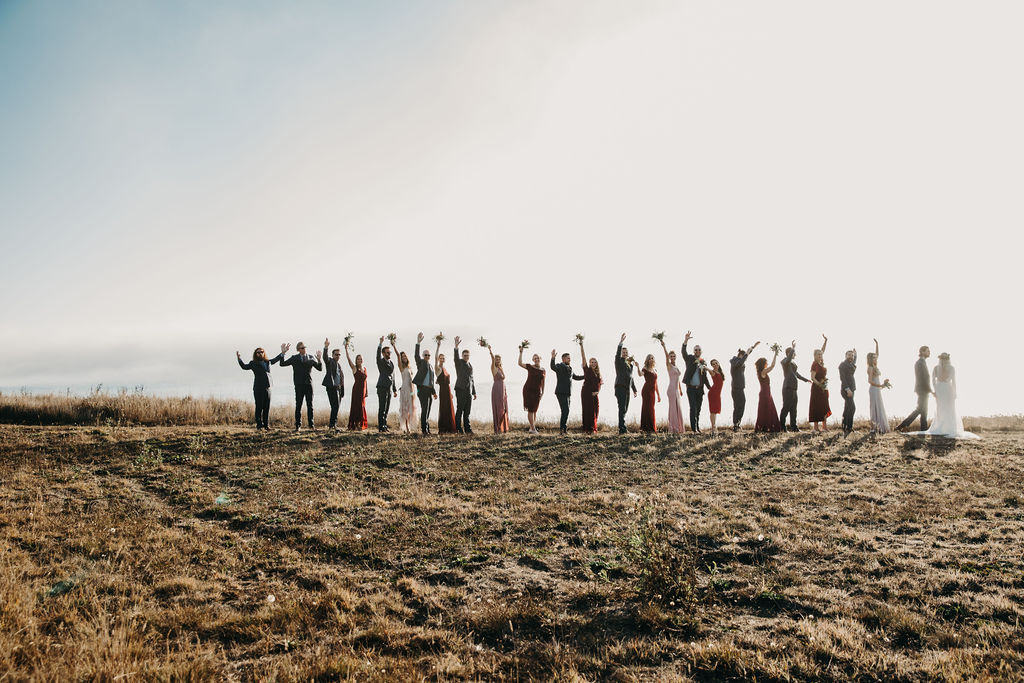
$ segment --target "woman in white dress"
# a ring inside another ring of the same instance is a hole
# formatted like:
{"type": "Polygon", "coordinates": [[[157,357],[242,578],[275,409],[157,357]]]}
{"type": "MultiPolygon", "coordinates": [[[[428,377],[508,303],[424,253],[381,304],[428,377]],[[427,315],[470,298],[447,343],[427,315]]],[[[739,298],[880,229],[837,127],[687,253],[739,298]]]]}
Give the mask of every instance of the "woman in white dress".
{"type": "Polygon", "coordinates": [[[956,400],[957,394],[955,369],[950,363],[949,353],[941,353],[939,357],[939,362],[933,370],[933,377],[936,401],[936,416],[930,428],[926,431],[910,432],[909,435],[938,436],[959,439],[981,439],[977,435],[964,430],[962,420],[958,414],[956,407],[956,400]]]}
{"type": "Polygon", "coordinates": [[[882,397],[882,390],[891,387],[889,379],[882,381],[880,369],[878,368],[877,361],[879,354],[879,344],[875,338],[875,352],[867,354],[867,372],[869,385],[870,413],[870,419],[873,433],[884,434],[890,431],[882,397]]]}
{"type": "Polygon", "coordinates": [[[416,417],[414,403],[414,395],[412,383],[412,376],[409,358],[405,352],[399,352],[393,341],[392,346],[398,359],[398,365],[401,377],[401,385],[399,391],[399,411],[400,425],[405,433],[411,433],[412,428],[416,423],[416,417]]]}
{"type": "Polygon", "coordinates": [[[681,404],[679,400],[682,395],[682,390],[679,380],[681,372],[677,366],[677,356],[675,351],[668,351],[662,338],[660,342],[665,353],[668,378],[666,393],[668,400],[668,417],[669,431],[674,434],[683,433],[685,429],[681,408],[681,404]]]}

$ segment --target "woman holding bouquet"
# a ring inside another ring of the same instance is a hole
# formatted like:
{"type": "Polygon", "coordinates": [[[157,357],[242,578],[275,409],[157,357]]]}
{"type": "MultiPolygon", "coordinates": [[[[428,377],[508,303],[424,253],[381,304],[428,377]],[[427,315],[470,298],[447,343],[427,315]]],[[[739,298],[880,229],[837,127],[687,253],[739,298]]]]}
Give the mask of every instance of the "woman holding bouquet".
{"type": "Polygon", "coordinates": [[[350,345],[347,339],[344,345],[347,359],[354,378],[351,397],[351,402],[348,429],[359,431],[368,429],[368,424],[365,402],[367,394],[367,371],[363,365],[363,357],[358,353],[353,364],[350,354],[350,345]]]}
{"type": "Polygon", "coordinates": [[[875,338],[875,352],[867,354],[867,372],[869,384],[870,418],[872,425],[872,432],[883,435],[889,431],[888,419],[884,407],[882,396],[882,390],[891,386],[888,379],[882,381],[880,369],[878,368],[877,361],[879,353],[879,344],[875,338]]]}
{"type": "Polygon", "coordinates": [[[400,425],[405,433],[411,433],[412,427],[415,423],[414,393],[413,388],[411,366],[410,360],[406,352],[399,352],[396,345],[396,341],[393,337],[390,342],[397,358],[401,379],[401,385],[399,391],[399,409],[400,425]]]}
{"type": "Polygon", "coordinates": [[[660,342],[666,357],[667,372],[668,422],[670,433],[677,434],[685,432],[685,424],[682,416],[680,399],[683,395],[682,387],[680,381],[681,371],[677,365],[677,355],[675,351],[668,351],[664,341],[664,333],[657,333],[652,336],[660,342]]]}
{"type": "Polygon", "coordinates": [[[581,391],[582,421],[582,430],[586,433],[596,433],[598,429],[597,423],[599,411],[599,392],[603,383],[597,359],[592,357],[588,363],[583,344],[583,339],[580,335],[577,339],[579,343],[583,367],[584,380],[581,391]]]}
{"type": "Polygon", "coordinates": [[[769,373],[774,369],[780,350],[779,344],[775,344],[772,348],[774,354],[770,367],[765,357],[760,358],[756,361],[755,366],[760,387],[757,419],[755,426],[755,432],[782,432],[782,426],[771,392],[769,373]]]}
{"type": "Polygon", "coordinates": [[[436,360],[435,367],[435,374],[437,378],[439,407],[438,420],[438,433],[457,433],[454,415],[454,408],[451,389],[450,375],[445,366],[445,356],[440,351],[441,340],[438,340],[435,355],[436,360]]]}
{"type": "Polygon", "coordinates": [[[721,395],[725,377],[719,362],[715,358],[711,362],[711,370],[710,375],[712,383],[708,393],[708,402],[712,433],[716,433],[716,425],[717,417],[721,412],[721,395]]]}
{"type": "Polygon", "coordinates": [[[827,370],[824,365],[823,356],[828,338],[823,334],[823,344],[821,348],[814,351],[814,361],[811,367],[811,379],[812,385],[810,390],[809,413],[809,421],[812,425],[815,432],[822,432],[827,429],[826,420],[832,414],[829,405],[829,396],[827,388],[827,370]]]}
{"type": "Polygon", "coordinates": [[[500,355],[496,356],[488,343],[487,348],[491,357],[491,370],[493,380],[491,398],[494,430],[495,434],[507,433],[509,429],[509,418],[507,392],[505,386],[505,374],[502,367],[502,360],[500,355]]]}
{"type": "Polygon", "coordinates": [[[532,365],[526,365],[522,358],[524,349],[528,347],[528,342],[524,341],[519,347],[518,365],[527,371],[528,376],[523,388],[523,396],[524,408],[528,414],[529,427],[528,434],[539,434],[536,428],[536,415],[539,407],[539,403],[544,391],[546,372],[541,365],[541,357],[537,354],[532,355],[532,365]]]}
{"type": "Polygon", "coordinates": [[[644,384],[641,391],[642,403],[640,425],[640,431],[652,433],[657,432],[655,409],[655,397],[658,403],[661,399],[657,381],[657,374],[655,370],[655,358],[653,354],[648,354],[640,373],[644,380],[644,384]]]}

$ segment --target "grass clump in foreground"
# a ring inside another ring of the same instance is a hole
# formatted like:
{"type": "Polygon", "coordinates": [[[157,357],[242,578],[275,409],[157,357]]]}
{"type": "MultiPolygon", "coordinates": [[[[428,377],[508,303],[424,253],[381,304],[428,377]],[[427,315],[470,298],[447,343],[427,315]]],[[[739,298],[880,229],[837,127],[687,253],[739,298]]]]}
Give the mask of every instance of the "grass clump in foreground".
{"type": "Polygon", "coordinates": [[[257,434],[243,428],[0,426],[0,668],[15,679],[399,679],[636,679],[903,680],[1020,678],[1024,665],[1020,619],[1024,610],[1022,431],[993,431],[981,442],[957,444],[917,438],[794,434],[673,437],[669,435],[411,438],[370,434],[257,434]]]}

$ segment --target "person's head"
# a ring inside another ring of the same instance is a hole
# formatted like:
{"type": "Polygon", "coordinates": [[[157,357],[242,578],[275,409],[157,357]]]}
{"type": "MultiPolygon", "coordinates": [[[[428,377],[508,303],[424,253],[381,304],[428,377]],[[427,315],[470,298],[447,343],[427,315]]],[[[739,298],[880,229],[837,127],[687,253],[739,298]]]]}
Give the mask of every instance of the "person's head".
{"type": "Polygon", "coordinates": [[[737,357],[744,358],[746,355],[746,350],[740,347],[737,351],[737,357]]]}
{"type": "Polygon", "coordinates": [[[296,349],[299,354],[305,354],[306,348],[305,343],[301,341],[297,343],[296,349]]]}
{"type": "Polygon", "coordinates": [[[620,353],[620,357],[624,359],[628,358],[628,350],[627,348],[623,346],[620,353]]]}
{"type": "Polygon", "coordinates": [[[341,356],[341,350],[337,348],[335,348],[332,352],[332,359],[337,362],[340,362],[341,356]]]}
{"type": "Polygon", "coordinates": [[[719,374],[723,374],[719,361],[716,359],[712,359],[710,363],[713,371],[719,374]]]}
{"type": "Polygon", "coordinates": [[[796,356],[795,355],[795,348],[791,347],[787,347],[785,351],[785,354],[786,358],[791,359],[796,356]]]}
{"type": "Polygon", "coordinates": [[[441,365],[443,366],[445,362],[445,354],[443,353],[439,353],[437,358],[437,362],[441,365]]]}
{"type": "Polygon", "coordinates": [[[532,361],[534,365],[539,367],[541,363],[541,359],[540,355],[536,354],[535,353],[532,357],[532,361]]]}
{"type": "Polygon", "coordinates": [[[501,368],[502,366],[502,359],[501,355],[495,355],[494,358],[494,363],[496,367],[501,368]]]}
{"type": "Polygon", "coordinates": [[[568,366],[571,362],[571,355],[568,353],[563,353],[561,357],[561,362],[568,366]]]}
{"type": "Polygon", "coordinates": [[[470,352],[467,350],[463,350],[461,353],[461,357],[464,362],[468,362],[470,358],[470,352]]]}
{"type": "Polygon", "coordinates": [[[408,356],[406,352],[403,351],[399,353],[399,365],[400,369],[403,369],[409,367],[409,360],[408,356]]]}
{"type": "Polygon", "coordinates": [[[700,345],[698,345],[694,347],[694,355],[699,358],[702,356],[702,350],[700,345]]]}
{"type": "Polygon", "coordinates": [[[355,358],[355,364],[357,368],[362,366],[363,362],[363,358],[361,354],[357,354],[355,358]]]}
{"type": "Polygon", "coordinates": [[[875,367],[877,360],[877,355],[873,352],[869,352],[866,356],[866,362],[869,367],[875,367]]]}
{"type": "Polygon", "coordinates": [[[940,362],[945,365],[948,365],[950,361],[950,355],[945,352],[939,354],[938,358],[940,362]]]}
{"type": "Polygon", "coordinates": [[[819,349],[814,349],[813,355],[815,362],[821,364],[823,361],[823,352],[819,349]]]}
{"type": "Polygon", "coordinates": [[[919,356],[926,359],[930,357],[930,350],[928,346],[921,346],[919,350],[919,356]]]}
{"type": "Polygon", "coordinates": [[[676,364],[677,356],[676,352],[674,350],[669,352],[669,360],[670,364],[674,365],[676,364]]]}
{"type": "Polygon", "coordinates": [[[382,350],[382,355],[385,360],[390,360],[391,356],[391,348],[389,347],[384,347],[382,350]]]}
{"type": "Polygon", "coordinates": [[[851,350],[846,351],[845,356],[846,361],[854,362],[856,355],[855,351],[851,349],[851,350]]]}
{"type": "Polygon", "coordinates": [[[645,357],[644,364],[644,370],[652,370],[655,365],[655,357],[653,354],[649,354],[645,357]]]}
{"type": "Polygon", "coordinates": [[[424,361],[429,361],[431,357],[431,354],[429,350],[424,350],[421,355],[424,361]]]}
{"type": "Polygon", "coordinates": [[[265,350],[261,347],[254,349],[252,360],[255,361],[266,361],[266,355],[265,350]]]}
{"type": "Polygon", "coordinates": [[[599,364],[597,358],[593,357],[589,360],[589,366],[600,378],[600,373],[599,364]]]}
{"type": "Polygon", "coordinates": [[[755,367],[756,371],[760,374],[764,369],[767,365],[767,359],[764,357],[760,357],[755,363],[755,367]]]}

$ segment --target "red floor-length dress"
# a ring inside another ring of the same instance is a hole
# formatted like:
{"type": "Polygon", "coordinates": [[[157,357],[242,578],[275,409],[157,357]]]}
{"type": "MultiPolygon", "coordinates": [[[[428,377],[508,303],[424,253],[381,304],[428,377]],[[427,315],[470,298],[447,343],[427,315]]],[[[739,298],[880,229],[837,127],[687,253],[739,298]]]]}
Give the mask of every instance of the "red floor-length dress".
{"type": "Polygon", "coordinates": [[[523,395],[524,409],[528,412],[535,412],[538,410],[540,401],[542,394],[542,387],[546,373],[543,368],[538,368],[529,364],[526,368],[528,373],[528,377],[523,389],[523,395]]]}
{"type": "Polygon", "coordinates": [[[598,393],[603,383],[603,379],[588,365],[583,368],[584,379],[581,391],[582,421],[582,431],[586,433],[596,433],[598,429],[599,402],[598,393]]]}
{"type": "Polygon", "coordinates": [[[367,430],[368,424],[365,401],[367,394],[367,372],[364,367],[363,369],[354,371],[354,378],[351,397],[351,403],[348,428],[350,430],[367,430]]]}
{"type": "Polygon", "coordinates": [[[757,418],[755,426],[755,431],[760,432],[778,432],[782,431],[782,425],[779,418],[779,415],[772,397],[769,377],[761,377],[759,372],[758,377],[760,383],[760,387],[757,418]]]}
{"type": "Polygon", "coordinates": [[[722,409],[721,396],[722,390],[724,383],[724,374],[715,372],[711,372],[712,384],[708,392],[708,405],[710,414],[721,414],[722,409]]]}
{"type": "Polygon", "coordinates": [[[446,368],[442,368],[437,378],[439,407],[438,422],[438,433],[457,433],[454,415],[454,409],[451,388],[450,375],[446,368]]]}
{"type": "MultiPolygon", "coordinates": [[[[829,403],[829,395],[827,390],[820,387],[812,382],[810,391],[809,412],[809,422],[823,422],[832,414],[829,403]]],[[[812,376],[816,381],[821,382],[825,380],[827,375],[827,369],[821,364],[814,362],[811,367],[812,376]]]]}
{"type": "Polygon", "coordinates": [[[657,372],[644,369],[640,371],[644,378],[644,384],[641,391],[642,403],[641,411],[640,428],[642,432],[657,432],[656,424],[655,407],[657,388],[657,372]]]}

